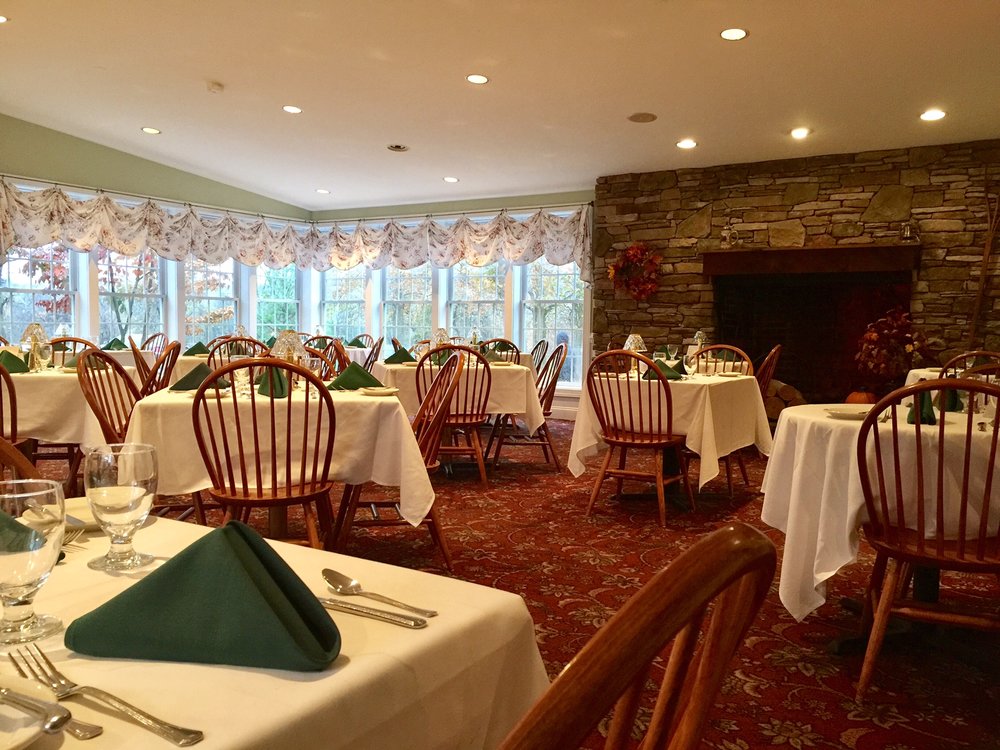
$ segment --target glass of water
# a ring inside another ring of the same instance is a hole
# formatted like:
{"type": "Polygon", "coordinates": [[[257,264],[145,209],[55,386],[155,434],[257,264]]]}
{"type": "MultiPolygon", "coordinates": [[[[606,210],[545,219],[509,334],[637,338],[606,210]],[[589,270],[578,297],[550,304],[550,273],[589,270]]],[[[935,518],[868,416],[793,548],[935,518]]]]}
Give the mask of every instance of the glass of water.
{"type": "Polygon", "coordinates": [[[679,352],[679,344],[667,344],[667,355],[670,360],[676,360],[678,356],[679,352]]]}
{"type": "Polygon", "coordinates": [[[110,571],[127,571],[143,567],[153,562],[153,556],[136,552],[131,544],[133,536],[146,520],[152,505],[157,485],[157,459],[155,446],[137,443],[100,445],[87,453],[84,460],[84,481],[87,498],[94,516],[106,535],[110,536],[110,549],[105,556],[91,560],[87,565],[92,569],[110,571]]]}
{"type": "Polygon", "coordinates": [[[35,351],[35,363],[38,371],[43,371],[47,369],[52,359],[53,353],[52,344],[44,343],[38,345],[35,351]]]}

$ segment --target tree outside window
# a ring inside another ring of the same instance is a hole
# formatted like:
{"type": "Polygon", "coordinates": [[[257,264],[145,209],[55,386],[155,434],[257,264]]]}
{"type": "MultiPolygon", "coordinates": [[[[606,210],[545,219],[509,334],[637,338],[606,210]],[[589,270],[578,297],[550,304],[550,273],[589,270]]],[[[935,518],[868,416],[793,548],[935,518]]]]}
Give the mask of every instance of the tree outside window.
{"type": "Polygon", "coordinates": [[[195,258],[190,258],[184,262],[185,306],[185,344],[190,345],[196,342],[207,343],[216,337],[234,333],[237,324],[239,307],[235,262],[231,259],[214,266],[195,258]]]}
{"type": "Polygon", "coordinates": [[[408,347],[420,340],[430,338],[432,317],[432,276],[433,270],[429,263],[417,268],[410,269],[386,268],[384,272],[384,296],[383,307],[384,335],[387,341],[393,336],[408,347]]]}
{"type": "Polygon", "coordinates": [[[472,331],[476,331],[478,340],[504,336],[504,306],[507,263],[497,262],[481,268],[462,262],[450,269],[450,292],[448,306],[448,330],[451,335],[470,338],[472,331]]]}
{"type": "Polygon", "coordinates": [[[290,265],[282,269],[272,269],[260,266],[256,269],[257,287],[256,333],[258,340],[266,340],[283,330],[298,330],[299,306],[297,295],[297,277],[295,265],[290,265]]]}
{"type": "Polygon", "coordinates": [[[151,251],[147,249],[135,256],[128,257],[97,245],[91,252],[97,266],[100,324],[98,340],[102,343],[117,337],[124,343],[131,335],[139,344],[154,333],[163,332],[163,296],[161,284],[162,260],[151,251]]]}
{"type": "Polygon", "coordinates": [[[540,339],[547,339],[550,353],[559,343],[568,343],[567,358],[559,378],[560,382],[568,384],[578,384],[582,383],[583,348],[584,284],[579,278],[579,269],[574,263],[555,267],[542,258],[524,267],[524,291],[522,305],[523,342],[527,349],[540,339]]]}
{"type": "Polygon", "coordinates": [[[17,247],[10,248],[0,268],[0,333],[11,342],[19,341],[24,330],[32,321],[41,323],[49,335],[68,334],[74,330],[74,292],[70,267],[69,249],[53,244],[33,249],[17,247]]]}
{"type": "Polygon", "coordinates": [[[339,337],[347,341],[367,329],[365,289],[367,282],[367,269],[363,264],[347,270],[332,268],[322,273],[322,295],[320,315],[322,322],[322,332],[328,336],[339,337]]]}

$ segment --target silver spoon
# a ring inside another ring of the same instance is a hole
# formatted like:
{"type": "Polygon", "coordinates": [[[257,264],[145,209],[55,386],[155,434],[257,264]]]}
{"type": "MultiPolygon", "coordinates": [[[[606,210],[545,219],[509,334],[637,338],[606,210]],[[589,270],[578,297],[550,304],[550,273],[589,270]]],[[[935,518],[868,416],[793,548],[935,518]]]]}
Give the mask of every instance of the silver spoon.
{"type": "Polygon", "coordinates": [[[323,569],[322,574],[330,589],[339,595],[346,596],[360,595],[383,603],[392,606],[416,613],[424,617],[435,617],[438,613],[432,610],[428,610],[408,605],[380,594],[364,591],[358,581],[331,569],[323,569]]]}

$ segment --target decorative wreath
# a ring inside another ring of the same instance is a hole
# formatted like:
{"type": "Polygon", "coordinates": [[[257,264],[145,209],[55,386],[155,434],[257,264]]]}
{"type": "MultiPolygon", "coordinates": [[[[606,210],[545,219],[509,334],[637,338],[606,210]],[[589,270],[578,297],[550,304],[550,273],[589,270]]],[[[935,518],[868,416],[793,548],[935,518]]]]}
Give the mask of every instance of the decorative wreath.
{"type": "Polygon", "coordinates": [[[636,300],[645,300],[657,290],[661,274],[660,257],[653,249],[641,243],[635,243],[620,252],[618,258],[608,269],[608,275],[616,289],[624,289],[636,300]]]}

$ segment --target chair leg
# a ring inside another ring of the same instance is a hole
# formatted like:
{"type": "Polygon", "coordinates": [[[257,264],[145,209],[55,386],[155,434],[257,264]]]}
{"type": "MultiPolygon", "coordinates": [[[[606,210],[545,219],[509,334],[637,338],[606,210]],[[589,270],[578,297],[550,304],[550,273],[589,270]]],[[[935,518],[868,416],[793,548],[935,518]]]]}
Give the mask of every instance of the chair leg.
{"type": "Polygon", "coordinates": [[[203,504],[203,497],[201,491],[197,491],[192,494],[192,500],[196,517],[197,523],[204,526],[208,525],[203,504]]]}
{"type": "Polygon", "coordinates": [[[614,448],[609,448],[603,462],[598,476],[593,487],[589,503],[585,515],[590,516],[600,490],[601,485],[606,477],[613,453],[614,448]]]}
{"type": "Polygon", "coordinates": [[[316,508],[312,503],[302,503],[304,523],[305,522],[307,537],[310,546],[315,549],[322,549],[319,532],[317,527],[316,508]]]}
{"type": "Polygon", "coordinates": [[[78,493],[78,487],[77,476],[79,471],[83,456],[81,449],[77,446],[74,450],[72,457],[69,462],[69,473],[66,484],[66,493],[67,497],[75,497],[78,493]]]}
{"type": "MultiPolygon", "coordinates": [[[[543,446],[548,446],[548,451],[551,455],[553,464],[557,473],[561,473],[561,465],[551,439],[551,435],[546,423],[543,423],[539,429],[543,442],[543,446]]],[[[545,462],[548,462],[547,457],[545,462]]]]}
{"type": "MultiPolygon", "coordinates": [[[[502,435],[503,425],[507,415],[501,414],[496,416],[491,426],[490,434],[485,452],[486,457],[488,458],[493,448],[494,442],[498,441],[498,436],[502,435]]],[[[499,454],[500,446],[498,443],[496,455],[494,455],[493,463],[495,467],[499,460],[499,454]]]]}
{"type": "Polygon", "coordinates": [[[735,453],[739,467],[744,486],[750,486],[750,483],[748,473],[745,462],[742,448],[735,453]]]}
{"type": "Polygon", "coordinates": [[[682,473],[682,480],[685,492],[691,507],[692,511],[696,511],[696,505],[689,477],[689,467],[690,461],[685,455],[683,449],[679,446],[675,448],[677,455],[677,461],[682,473]]]}
{"type": "Polygon", "coordinates": [[[361,485],[353,485],[347,484],[345,486],[337,516],[332,533],[325,546],[328,551],[340,551],[345,547],[355,515],[361,491],[361,485]]]}
{"type": "MultiPolygon", "coordinates": [[[[626,464],[627,448],[623,445],[620,449],[620,454],[618,468],[621,471],[625,469],[626,464]]],[[[623,490],[623,477],[619,476],[616,481],[616,492],[618,497],[621,497],[623,490]]]]}
{"type": "Polygon", "coordinates": [[[487,489],[489,485],[486,471],[485,462],[482,447],[483,449],[478,430],[472,430],[470,436],[471,447],[475,454],[475,458],[479,471],[482,484],[487,489]]]}
{"type": "Polygon", "coordinates": [[[659,449],[653,451],[654,455],[655,477],[657,497],[659,509],[659,519],[661,527],[666,527],[666,514],[663,463],[663,451],[659,449]]]}
{"type": "Polygon", "coordinates": [[[872,625],[874,611],[877,605],[879,593],[883,588],[888,557],[880,551],[876,556],[872,572],[865,593],[860,628],[860,635],[867,637],[872,625]]]}
{"type": "Polygon", "coordinates": [[[449,572],[453,572],[452,559],[448,545],[442,534],[438,515],[434,506],[432,506],[427,517],[427,522],[429,530],[433,540],[440,550],[444,558],[446,567],[449,572]]]}
{"type": "Polygon", "coordinates": [[[730,455],[727,455],[722,458],[725,467],[728,493],[729,498],[733,498],[734,495],[731,466],[731,459],[730,455]]]}
{"type": "Polygon", "coordinates": [[[886,579],[879,595],[878,602],[858,683],[856,695],[856,701],[861,702],[872,680],[876,660],[882,645],[887,628],[892,607],[900,582],[900,563],[893,561],[887,572],[886,579]]]}

